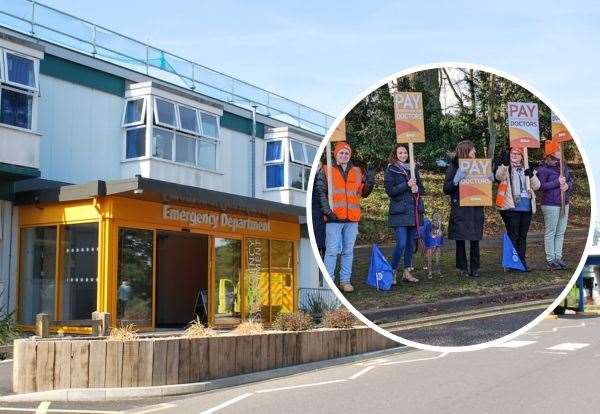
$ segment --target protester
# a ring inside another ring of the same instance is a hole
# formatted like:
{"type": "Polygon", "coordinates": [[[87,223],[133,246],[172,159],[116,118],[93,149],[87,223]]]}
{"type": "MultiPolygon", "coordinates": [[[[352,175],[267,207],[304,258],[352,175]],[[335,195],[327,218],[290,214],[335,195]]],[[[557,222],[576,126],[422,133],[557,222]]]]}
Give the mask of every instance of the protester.
{"type": "Polygon", "coordinates": [[[508,235],[522,263],[525,272],[530,271],[526,259],[526,240],[532,217],[536,210],[535,196],[533,190],[539,188],[539,181],[532,168],[525,168],[524,161],[524,151],[520,148],[511,148],[509,153],[504,152],[495,174],[496,180],[504,185],[505,191],[503,201],[498,207],[508,235]]]}
{"type": "Polygon", "coordinates": [[[334,156],[335,162],[333,166],[324,165],[317,174],[315,182],[315,187],[318,193],[320,208],[326,220],[326,232],[324,265],[331,278],[335,280],[334,272],[337,264],[337,257],[341,252],[340,269],[340,286],[344,292],[352,292],[354,289],[350,282],[351,278],[354,245],[358,231],[358,223],[361,217],[361,210],[360,203],[361,197],[366,197],[371,193],[374,183],[374,171],[369,169],[365,173],[360,167],[354,166],[350,160],[352,151],[350,145],[345,142],[338,142],[334,148],[334,156]],[[327,176],[331,176],[332,188],[332,206],[329,205],[327,176]]]}
{"type": "Polygon", "coordinates": [[[444,193],[450,196],[451,208],[449,219],[448,238],[455,241],[456,249],[456,267],[462,276],[480,277],[480,256],[479,241],[483,236],[484,211],[482,206],[460,206],[459,191],[459,184],[466,176],[466,171],[459,168],[459,158],[476,158],[476,151],[473,142],[469,140],[464,140],[457,145],[454,157],[446,172],[444,184],[444,193]],[[470,241],[470,253],[468,263],[467,261],[465,241],[470,241]]]}
{"type": "Polygon", "coordinates": [[[400,271],[399,266],[402,256],[403,262],[402,280],[415,283],[419,281],[411,273],[414,242],[419,224],[423,222],[422,215],[424,211],[423,201],[420,197],[424,192],[418,171],[415,166],[415,176],[411,178],[408,149],[400,144],[396,144],[389,157],[389,163],[384,175],[384,182],[385,190],[389,198],[388,222],[395,235],[396,243],[391,263],[394,273],[392,284],[397,284],[397,275],[400,271]]]}
{"type": "Polygon", "coordinates": [[[563,160],[563,175],[560,174],[560,161],[562,157],[559,144],[551,140],[546,140],[544,148],[544,160],[538,170],[538,176],[540,183],[539,189],[542,193],[541,207],[544,218],[544,240],[547,265],[550,270],[565,269],[567,264],[562,258],[563,242],[568,220],[570,196],[573,188],[573,178],[569,169],[563,160]],[[564,211],[561,215],[561,194],[564,194],[564,211]]]}

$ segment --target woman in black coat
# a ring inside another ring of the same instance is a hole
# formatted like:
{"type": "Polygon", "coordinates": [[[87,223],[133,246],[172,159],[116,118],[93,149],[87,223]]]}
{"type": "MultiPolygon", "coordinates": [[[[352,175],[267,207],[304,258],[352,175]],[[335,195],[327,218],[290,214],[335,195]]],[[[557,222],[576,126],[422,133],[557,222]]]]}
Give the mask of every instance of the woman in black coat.
{"type": "Polygon", "coordinates": [[[447,170],[444,183],[444,193],[450,196],[451,207],[449,221],[448,235],[449,239],[455,240],[456,250],[456,266],[462,276],[466,276],[479,277],[480,271],[480,256],[479,241],[483,236],[484,212],[482,207],[459,206],[459,184],[466,176],[466,172],[459,169],[458,160],[462,158],[476,158],[476,153],[474,145],[470,140],[465,140],[460,142],[457,146],[454,158],[447,170]],[[467,263],[466,248],[465,241],[470,240],[470,245],[469,266],[467,263]]]}
{"type": "Polygon", "coordinates": [[[414,241],[417,233],[417,227],[422,221],[422,216],[424,209],[422,198],[420,198],[424,191],[418,172],[415,168],[415,177],[411,179],[407,148],[397,143],[389,158],[389,164],[385,171],[384,178],[384,184],[386,192],[389,197],[389,225],[394,231],[396,243],[391,263],[394,273],[393,285],[396,283],[397,270],[402,256],[404,257],[404,267],[402,279],[411,282],[419,282],[411,273],[414,241]]]}

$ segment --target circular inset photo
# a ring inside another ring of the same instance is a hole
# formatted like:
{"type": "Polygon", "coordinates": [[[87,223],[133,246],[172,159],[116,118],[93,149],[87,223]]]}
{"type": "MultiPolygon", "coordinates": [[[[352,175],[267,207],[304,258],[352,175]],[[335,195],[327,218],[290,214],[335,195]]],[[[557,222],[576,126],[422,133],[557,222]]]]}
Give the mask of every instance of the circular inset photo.
{"type": "Polygon", "coordinates": [[[564,300],[584,262],[582,257],[587,244],[591,242],[592,186],[584,155],[570,127],[557,108],[523,82],[495,70],[468,64],[422,66],[384,79],[350,104],[322,143],[310,175],[307,204],[311,244],[321,271],[338,296],[362,321],[394,340],[423,349],[452,351],[473,350],[507,341],[528,329],[551,312],[564,312],[564,300]]]}

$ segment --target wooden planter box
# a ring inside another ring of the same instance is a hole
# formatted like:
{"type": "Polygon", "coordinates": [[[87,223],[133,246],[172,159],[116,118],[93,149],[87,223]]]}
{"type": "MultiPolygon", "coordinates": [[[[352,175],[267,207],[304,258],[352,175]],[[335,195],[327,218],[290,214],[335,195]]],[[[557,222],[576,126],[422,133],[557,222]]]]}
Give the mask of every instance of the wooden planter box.
{"type": "Polygon", "coordinates": [[[191,383],[357,354],[394,347],[396,343],[368,328],[357,327],[352,329],[328,330],[324,329],[299,332],[279,332],[240,336],[227,335],[204,338],[144,338],[131,341],[109,341],[105,339],[22,339],[14,341],[13,371],[13,391],[20,393],[72,388],[157,386],[162,385],[191,383]]]}

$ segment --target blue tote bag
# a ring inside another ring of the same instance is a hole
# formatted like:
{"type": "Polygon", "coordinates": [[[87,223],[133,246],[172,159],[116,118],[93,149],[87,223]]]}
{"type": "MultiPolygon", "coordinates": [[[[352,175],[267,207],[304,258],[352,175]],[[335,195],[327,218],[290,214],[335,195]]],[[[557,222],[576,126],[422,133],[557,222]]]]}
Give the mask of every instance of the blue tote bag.
{"type": "Polygon", "coordinates": [[[504,269],[512,269],[524,271],[525,268],[518,255],[518,254],[506,232],[503,235],[502,260],[502,265],[504,269]]]}
{"type": "Polygon", "coordinates": [[[379,290],[383,290],[387,291],[391,289],[393,277],[393,272],[392,268],[379,248],[374,244],[372,248],[371,260],[367,280],[367,284],[379,290]]]}

